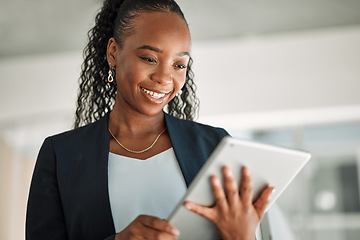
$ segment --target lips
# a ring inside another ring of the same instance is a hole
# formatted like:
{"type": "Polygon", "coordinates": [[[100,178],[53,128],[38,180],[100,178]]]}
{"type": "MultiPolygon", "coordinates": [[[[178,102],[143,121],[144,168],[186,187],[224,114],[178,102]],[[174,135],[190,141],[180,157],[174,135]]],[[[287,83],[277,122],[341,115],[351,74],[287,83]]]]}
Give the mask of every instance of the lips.
{"type": "Polygon", "coordinates": [[[148,89],[141,87],[141,90],[147,95],[150,100],[155,101],[157,103],[161,103],[165,97],[166,96],[171,92],[165,92],[167,93],[162,92],[158,92],[152,91],[148,89]]]}
{"type": "Polygon", "coordinates": [[[149,90],[142,87],[141,88],[142,90],[153,98],[158,99],[159,99],[165,96],[167,94],[163,93],[160,93],[149,90]]]}

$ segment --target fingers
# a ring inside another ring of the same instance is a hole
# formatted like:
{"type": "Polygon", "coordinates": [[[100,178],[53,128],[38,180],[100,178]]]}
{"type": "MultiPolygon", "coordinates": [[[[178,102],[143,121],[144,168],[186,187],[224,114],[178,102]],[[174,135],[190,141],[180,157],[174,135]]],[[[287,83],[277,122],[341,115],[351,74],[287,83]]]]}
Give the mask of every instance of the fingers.
{"type": "Polygon", "coordinates": [[[222,172],[223,172],[224,180],[224,185],[226,194],[228,201],[230,207],[237,207],[239,204],[240,199],[239,198],[239,190],[238,185],[233,173],[232,169],[227,167],[223,167],[222,172]]]}
{"type": "Polygon", "coordinates": [[[215,207],[221,211],[222,212],[227,212],[229,207],[225,193],[220,180],[217,176],[211,176],[210,180],[213,193],[215,201],[215,203],[214,207],[210,207],[204,206],[191,202],[185,202],[184,205],[187,209],[192,211],[206,218],[211,221],[212,221],[216,220],[217,216],[217,212],[215,209],[215,207]]]}
{"type": "Polygon", "coordinates": [[[220,178],[216,176],[211,176],[211,178],[210,179],[214,197],[215,201],[215,205],[221,210],[223,211],[227,211],[228,209],[228,205],[226,196],[220,178]]]}
{"type": "Polygon", "coordinates": [[[159,240],[168,240],[172,239],[175,240],[179,234],[179,231],[172,226],[165,220],[159,219],[159,218],[146,215],[140,215],[129,225],[122,231],[116,235],[115,239],[139,239],[146,240],[144,239],[159,240]]]}
{"type": "Polygon", "coordinates": [[[261,192],[260,196],[253,204],[253,185],[250,169],[244,166],[241,170],[241,179],[240,188],[239,188],[233,172],[230,168],[224,167],[222,170],[224,181],[224,189],[222,186],[220,179],[213,175],[210,180],[215,200],[215,205],[212,207],[202,206],[192,202],[185,202],[184,206],[188,209],[206,218],[215,224],[219,232],[223,239],[235,239],[234,236],[238,237],[241,236],[240,239],[249,239],[250,235],[252,239],[256,228],[263,216],[271,194],[274,188],[270,187],[265,188],[265,190],[261,192]]]}
{"type": "Polygon", "coordinates": [[[185,208],[198,214],[206,218],[211,221],[215,221],[213,220],[216,219],[214,208],[211,208],[197,204],[193,202],[186,201],[184,204],[185,208]]]}
{"type": "Polygon", "coordinates": [[[252,206],[253,185],[252,182],[250,169],[246,167],[243,167],[241,171],[241,175],[240,194],[242,203],[245,208],[248,208],[252,206]]]}
{"type": "MultiPolygon", "coordinates": [[[[159,233],[164,232],[176,236],[180,235],[180,232],[168,222],[167,221],[156,217],[145,215],[141,215],[137,217],[137,220],[143,225],[148,228],[154,229],[159,231],[159,233]]],[[[152,234],[157,234],[156,231],[152,234]]],[[[158,238],[154,238],[152,239],[156,239],[158,238]]]]}
{"type": "Polygon", "coordinates": [[[254,204],[254,206],[257,212],[261,220],[264,214],[271,195],[274,192],[275,188],[273,187],[266,187],[262,192],[260,196],[256,201],[254,204]]]}

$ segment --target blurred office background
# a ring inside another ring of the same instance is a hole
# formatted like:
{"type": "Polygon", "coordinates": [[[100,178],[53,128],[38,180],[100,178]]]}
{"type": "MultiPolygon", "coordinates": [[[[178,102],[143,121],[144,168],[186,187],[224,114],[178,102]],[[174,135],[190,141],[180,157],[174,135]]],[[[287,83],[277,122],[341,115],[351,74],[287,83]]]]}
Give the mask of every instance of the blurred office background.
{"type": "MultiPolygon", "coordinates": [[[[189,23],[193,39],[194,68],[201,106],[199,121],[225,128],[234,136],[279,145],[309,150],[313,155],[311,161],[278,200],[278,205],[299,238],[306,240],[356,240],[360,234],[360,204],[359,200],[360,160],[360,0],[304,0],[300,1],[278,0],[273,1],[263,0],[246,1],[242,0],[178,0],[189,23]]],[[[24,221],[29,183],[39,147],[45,137],[71,128],[83,49],[86,43],[86,33],[93,25],[96,12],[101,6],[101,0],[56,1],[52,0],[0,0],[0,239],[15,240],[24,239],[24,221]]]]}

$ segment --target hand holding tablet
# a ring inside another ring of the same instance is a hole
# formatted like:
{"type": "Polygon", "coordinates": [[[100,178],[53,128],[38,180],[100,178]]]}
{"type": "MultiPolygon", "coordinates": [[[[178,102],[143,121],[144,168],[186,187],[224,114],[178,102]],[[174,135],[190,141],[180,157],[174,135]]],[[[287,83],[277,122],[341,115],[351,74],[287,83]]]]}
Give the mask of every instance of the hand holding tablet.
{"type": "Polygon", "coordinates": [[[239,187],[234,175],[232,169],[228,167],[223,167],[222,171],[224,182],[224,189],[222,186],[220,178],[216,176],[211,176],[211,183],[215,200],[214,206],[209,207],[190,202],[185,202],[185,207],[190,210],[204,217],[213,223],[216,227],[223,240],[230,239],[250,239],[254,237],[254,233],[258,224],[261,220],[264,214],[270,196],[274,189],[274,187],[266,187],[262,192],[259,198],[253,203],[252,196],[252,183],[250,170],[244,166],[242,169],[241,183],[239,187]]]}
{"type": "MultiPolygon", "coordinates": [[[[216,239],[220,239],[219,233],[213,223],[207,219],[185,208],[184,202],[192,202],[206,207],[201,209],[215,209],[208,206],[214,206],[215,199],[223,198],[225,193],[228,206],[236,204],[236,200],[230,198],[235,194],[229,185],[239,184],[241,179],[240,193],[236,195],[241,203],[243,208],[246,204],[250,212],[255,210],[261,220],[263,212],[267,210],[289,184],[310,158],[310,154],[304,151],[294,150],[278,147],[247,141],[238,140],[230,137],[225,137],[209,158],[190,185],[185,195],[168,219],[173,226],[180,230],[180,234],[179,239],[195,239],[199,240],[204,239],[208,240],[216,239]],[[271,186],[276,188],[276,192],[273,193],[267,206],[261,202],[271,194],[272,189],[267,186],[271,186]],[[229,181],[227,173],[229,170],[223,166],[226,166],[233,170],[233,180],[229,181]],[[248,179],[252,179],[253,192],[245,190],[251,186],[248,179]],[[251,178],[247,174],[247,167],[251,172],[251,178]],[[223,182],[224,189],[223,191],[220,182],[223,182]],[[209,183],[210,178],[213,184],[209,183]],[[254,202],[257,198],[259,202],[254,202]]],[[[190,203],[190,207],[199,206],[190,203]]],[[[226,229],[226,227],[219,227],[217,228],[226,229]]],[[[251,225],[249,229],[254,229],[251,225]]],[[[255,221],[257,226],[258,221],[255,221]]]]}

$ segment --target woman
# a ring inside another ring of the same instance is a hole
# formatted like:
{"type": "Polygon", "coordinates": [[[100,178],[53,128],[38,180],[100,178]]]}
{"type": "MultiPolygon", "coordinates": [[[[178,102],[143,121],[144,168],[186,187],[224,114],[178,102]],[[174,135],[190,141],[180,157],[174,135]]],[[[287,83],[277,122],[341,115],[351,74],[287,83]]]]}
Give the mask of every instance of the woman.
{"type": "MultiPolygon", "coordinates": [[[[190,51],[191,41],[188,25],[178,5],[173,0],[127,0],[123,1],[107,0],[96,18],[96,25],[89,33],[89,43],[85,51],[85,59],[82,70],[75,125],[75,129],[46,139],[39,153],[29,195],[26,229],[26,239],[95,239],[176,239],[180,232],[165,219],[175,206],[198,171],[222,138],[228,135],[226,131],[190,121],[194,118],[198,104],[192,79],[190,51]]],[[[214,223],[223,239],[254,239],[256,227],[263,216],[268,199],[273,189],[269,186],[254,204],[251,200],[252,190],[249,169],[242,169],[242,181],[239,189],[230,169],[223,168],[225,183],[224,190],[218,177],[212,177],[211,182],[216,202],[213,207],[205,207],[189,202],[184,205],[189,209],[201,215],[214,223]]]]}

